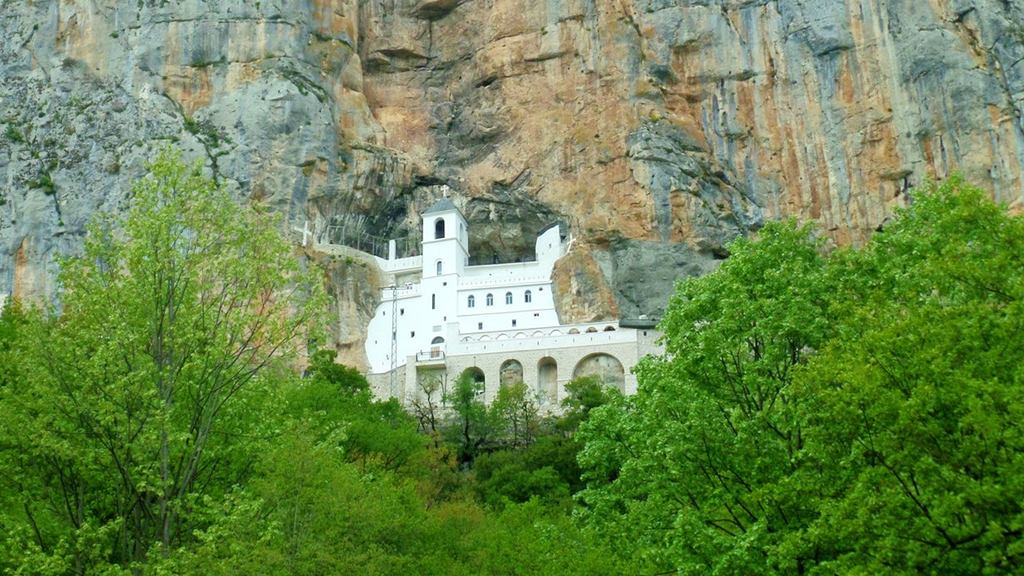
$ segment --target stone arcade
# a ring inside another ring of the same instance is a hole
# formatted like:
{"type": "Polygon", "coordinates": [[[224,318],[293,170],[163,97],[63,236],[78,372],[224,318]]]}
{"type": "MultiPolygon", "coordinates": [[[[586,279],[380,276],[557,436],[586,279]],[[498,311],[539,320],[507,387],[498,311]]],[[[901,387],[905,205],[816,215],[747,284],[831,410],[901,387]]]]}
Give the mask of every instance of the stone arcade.
{"type": "Polygon", "coordinates": [[[595,374],[626,394],[635,393],[636,380],[630,369],[646,354],[659,352],[653,322],[634,322],[628,327],[616,321],[570,325],[561,325],[553,302],[551,275],[556,260],[565,254],[570,244],[564,225],[553,224],[541,231],[536,240],[535,260],[487,265],[469,265],[469,230],[465,218],[447,197],[423,213],[422,255],[397,259],[393,245],[387,259],[375,257],[387,284],[369,327],[366,343],[370,382],[379,396],[394,396],[406,403],[421,393],[420,382],[436,378],[444,391],[467,370],[484,384],[484,401],[493,401],[499,386],[525,381],[541,406],[554,409],[565,395],[564,385],[574,377],[595,374]]]}

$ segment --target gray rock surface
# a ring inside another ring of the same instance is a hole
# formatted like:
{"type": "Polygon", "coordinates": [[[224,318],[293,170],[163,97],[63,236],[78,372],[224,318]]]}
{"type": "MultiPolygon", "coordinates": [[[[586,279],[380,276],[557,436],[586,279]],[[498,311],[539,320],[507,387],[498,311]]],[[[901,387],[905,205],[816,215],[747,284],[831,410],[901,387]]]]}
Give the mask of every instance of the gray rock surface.
{"type": "MultiPolygon", "coordinates": [[[[730,238],[756,230],[764,220],[788,216],[817,220],[837,243],[860,243],[904,201],[907,187],[958,169],[1004,202],[1022,205],[1024,187],[1024,3],[999,0],[554,0],[532,3],[510,0],[7,0],[0,10],[0,293],[46,298],[55,294],[56,258],[77,251],[93,213],[124,209],[131,184],[157,148],[174,143],[226,184],[240,201],[261,202],[282,214],[289,233],[307,223],[323,238],[339,228],[353,235],[419,236],[419,213],[449,187],[473,226],[472,251],[480,260],[513,260],[530,255],[535,232],[554,220],[565,220],[579,240],[575,271],[559,269],[559,308],[572,318],[657,314],[676,279],[712,269],[730,238]]],[[[358,326],[370,302],[364,291],[335,290],[339,321],[358,326]]],[[[353,274],[330,272],[329,282],[352,283],[353,274]]],[[[356,334],[337,332],[348,348],[358,348],[356,334]]]]}

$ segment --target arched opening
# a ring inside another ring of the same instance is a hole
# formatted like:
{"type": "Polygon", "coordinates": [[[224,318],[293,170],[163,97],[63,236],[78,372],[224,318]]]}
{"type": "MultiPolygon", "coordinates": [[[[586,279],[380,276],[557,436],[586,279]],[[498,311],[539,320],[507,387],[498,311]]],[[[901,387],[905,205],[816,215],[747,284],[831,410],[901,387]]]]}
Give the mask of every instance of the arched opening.
{"type": "Polygon", "coordinates": [[[440,239],[445,238],[445,222],[444,218],[439,218],[435,220],[434,229],[434,239],[440,239]]]}
{"type": "Polygon", "coordinates": [[[616,330],[614,326],[608,325],[610,326],[606,326],[603,331],[605,332],[609,332],[614,331],[616,330]]]}
{"type": "Polygon", "coordinates": [[[592,327],[587,328],[586,333],[597,333],[598,331],[596,327],[590,326],[592,327]]]}
{"type": "Polygon", "coordinates": [[[538,378],[537,378],[539,390],[543,392],[547,400],[552,403],[558,402],[557,393],[557,388],[558,384],[557,379],[557,363],[552,357],[543,357],[538,363],[538,378]]]}
{"type": "Polygon", "coordinates": [[[439,260],[436,263],[436,275],[442,275],[443,267],[442,262],[443,261],[439,260]]]}
{"type": "Polygon", "coordinates": [[[486,296],[486,305],[489,306],[493,306],[494,302],[493,294],[488,293],[486,296]]]}
{"type": "Polygon", "coordinates": [[[467,299],[467,304],[468,308],[474,308],[475,306],[475,298],[473,295],[469,295],[467,299]]]}
{"type": "Polygon", "coordinates": [[[500,368],[500,385],[504,387],[518,384],[523,382],[523,368],[521,363],[513,358],[504,362],[500,368]]]}
{"type": "Polygon", "coordinates": [[[584,357],[576,366],[573,372],[573,379],[589,376],[597,377],[607,386],[612,387],[624,393],[625,375],[623,366],[617,358],[605,353],[595,353],[584,357]]]}
{"type": "Polygon", "coordinates": [[[531,303],[532,301],[532,293],[530,290],[526,290],[524,296],[524,302],[527,303],[531,303]]]}
{"type": "Polygon", "coordinates": [[[505,296],[505,299],[506,305],[511,305],[513,302],[513,296],[511,292],[507,292],[505,296]]]}
{"type": "Polygon", "coordinates": [[[465,369],[462,373],[460,377],[470,377],[474,383],[479,384],[485,390],[486,384],[484,372],[478,367],[473,366],[465,369]]]}
{"type": "Polygon", "coordinates": [[[576,335],[580,334],[580,331],[578,329],[574,328],[571,328],[568,333],[571,335],[576,335]]]}
{"type": "Polygon", "coordinates": [[[431,358],[439,358],[443,357],[444,353],[444,349],[443,345],[445,341],[443,337],[434,337],[431,342],[430,354],[431,358]]]}

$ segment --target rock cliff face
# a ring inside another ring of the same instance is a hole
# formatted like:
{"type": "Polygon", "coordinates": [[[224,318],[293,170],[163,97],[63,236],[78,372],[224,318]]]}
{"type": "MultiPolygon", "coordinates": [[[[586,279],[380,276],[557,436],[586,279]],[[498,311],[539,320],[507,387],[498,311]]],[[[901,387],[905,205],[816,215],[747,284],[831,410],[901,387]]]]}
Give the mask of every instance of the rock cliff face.
{"type": "MultiPolygon", "coordinates": [[[[556,272],[560,310],[568,318],[657,314],[675,278],[712,269],[729,239],[756,229],[765,220],[793,215],[818,221],[839,243],[860,242],[906,200],[906,190],[926,177],[960,170],[1010,204],[1024,198],[1024,4],[1002,0],[349,0],[11,0],[0,4],[0,292],[25,296],[53,294],[55,256],[76,251],[93,212],[119,210],[152,150],[172,141],[184,149],[245,200],[265,203],[284,215],[289,230],[309,224],[321,238],[418,235],[418,213],[450,186],[474,229],[472,252],[483,259],[520,257],[532,247],[534,233],[555,218],[569,222],[579,252],[556,272]]],[[[338,320],[358,324],[372,292],[338,291],[338,320]]],[[[353,275],[330,269],[332,282],[353,275]]]]}

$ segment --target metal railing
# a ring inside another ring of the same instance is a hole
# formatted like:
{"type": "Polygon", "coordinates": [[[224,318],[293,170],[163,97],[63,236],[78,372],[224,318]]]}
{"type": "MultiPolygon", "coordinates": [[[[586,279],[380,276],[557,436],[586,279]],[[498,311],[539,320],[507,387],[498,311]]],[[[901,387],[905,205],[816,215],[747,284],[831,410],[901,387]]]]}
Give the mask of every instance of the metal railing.
{"type": "Polygon", "coordinates": [[[407,237],[392,239],[372,235],[365,232],[361,226],[345,224],[326,226],[318,241],[324,244],[333,244],[347,246],[378,257],[385,260],[389,259],[389,246],[391,241],[395,242],[395,258],[403,258],[415,256],[419,256],[421,252],[421,245],[417,238],[407,237]]]}
{"type": "Polygon", "coordinates": [[[442,350],[430,350],[428,351],[422,351],[417,353],[416,358],[417,362],[441,361],[445,361],[445,352],[442,350]]]}

